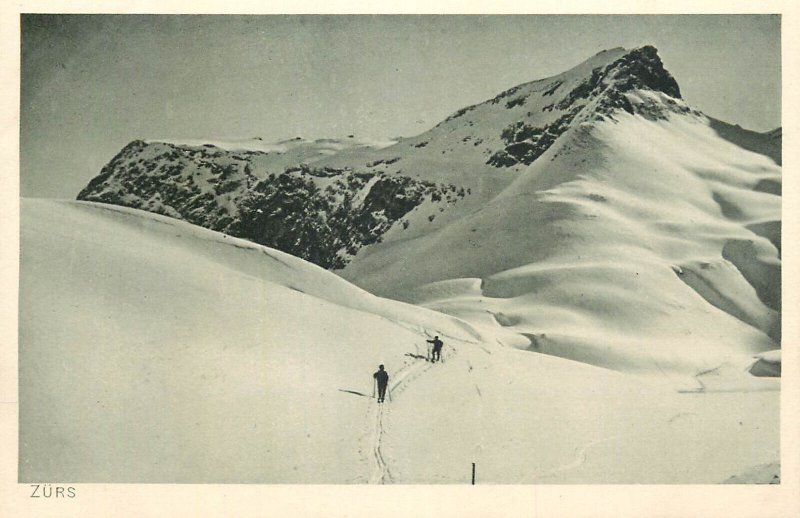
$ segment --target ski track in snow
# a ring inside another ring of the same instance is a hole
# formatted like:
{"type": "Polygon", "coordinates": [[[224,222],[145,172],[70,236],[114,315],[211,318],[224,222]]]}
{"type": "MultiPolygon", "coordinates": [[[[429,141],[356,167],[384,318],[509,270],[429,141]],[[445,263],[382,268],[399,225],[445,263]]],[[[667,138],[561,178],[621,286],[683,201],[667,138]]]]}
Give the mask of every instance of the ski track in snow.
{"type": "Polygon", "coordinates": [[[576,449],[576,457],[570,462],[538,476],[537,478],[540,480],[552,477],[568,471],[570,471],[580,467],[586,462],[588,455],[588,451],[593,447],[597,445],[617,439],[619,437],[613,436],[594,440],[581,446],[576,449]]]}
{"type": "Polygon", "coordinates": [[[385,461],[381,449],[381,438],[384,432],[383,422],[384,404],[378,404],[377,407],[375,425],[373,433],[373,445],[372,449],[374,464],[369,481],[370,484],[384,484],[393,482],[391,474],[385,461]]]}
{"type": "MultiPolygon", "coordinates": [[[[373,464],[369,480],[369,484],[384,484],[395,482],[382,452],[382,439],[387,430],[384,421],[384,415],[389,415],[390,411],[384,402],[383,404],[374,404],[372,413],[375,412],[374,423],[371,431],[372,453],[373,464]]],[[[430,369],[434,364],[427,361],[423,363],[417,361],[406,365],[396,372],[393,378],[394,382],[387,387],[387,398],[390,404],[395,396],[400,396],[409,383],[430,369]]],[[[450,355],[443,354],[441,363],[445,363],[444,359],[451,360],[455,353],[455,348],[449,347],[450,355]]]]}

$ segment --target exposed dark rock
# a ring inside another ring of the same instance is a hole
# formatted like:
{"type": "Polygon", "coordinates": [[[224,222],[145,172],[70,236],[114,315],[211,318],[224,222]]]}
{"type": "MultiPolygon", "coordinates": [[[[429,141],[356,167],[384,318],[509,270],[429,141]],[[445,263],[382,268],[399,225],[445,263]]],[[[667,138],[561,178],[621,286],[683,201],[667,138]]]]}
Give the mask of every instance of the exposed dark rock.
{"type": "Polygon", "coordinates": [[[515,86],[499,94],[488,102],[492,104],[496,104],[500,102],[503,98],[508,97],[516,93],[522,86],[515,86]]]}
{"type": "Polygon", "coordinates": [[[521,96],[510,100],[506,102],[506,108],[509,109],[516,106],[524,105],[526,100],[526,96],[521,96]]]}
{"type": "Polygon", "coordinates": [[[680,88],[676,81],[664,67],[655,47],[648,45],[631,51],[607,67],[607,70],[616,70],[615,81],[618,91],[629,91],[633,89],[648,89],[662,92],[674,98],[681,99],[680,88]]]}
{"type": "MultiPolygon", "coordinates": [[[[355,171],[348,168],[316,167],[305,164],[287,167],[282,173],[255,176],[252,159],[260,154],[233,153],[211,145],[194,147],[136,141],[124,148],[78,196],[79,200],[96,201],[136,208],[166,215],[278,249],[331,269],[342,268],[360,248],[381,240],[383,235],[410,211],[427,199],[440,204],[453,203],[465,196],[465,191],[453,185],[440,185],[385,172],[355,171]],[[317,184],[324,181],[324,189],[317,184]]],[[[370,163],[396,163],[400,157],[370,163]]]]}
{"type": "Polygon", "coordinates": [[[554,94],[563,83],[563,81],[559,80],[555,81],[549,85],[548,85],[546,90],[543,94],[543,96],[550,96],[554,94]]]}
{"type": "Polygon", "coordinates": [[[521,121],[511,125],[503,130],[501,137],[506,144],[505,148],[493,154],[486,163],[499,167],[506,167],[520,163],[529,165],[540,156],[554,143],[556,139],[568,129],[577,112],[577,111],[567,113],[552,123],[540,128],[533,127],[521,121]]]}
{"type": "MultiPolygon", "coordinates": [[[[487,163],[499,167],[506,167],[520,163],[528,165],[544,153],[569,126],[579,113],[594,101],[592,112],[583,114],[583,120],[600,120],[607,117],[613,119],[616,111],[640,115],[649,119],[666,119],[670,113],[686,113],[692,111],[686,106],[678,103],[673,99],[680,99],[680,91],[676,81],[664,68],[655,48],[650,45],[634,50],[606,66],[594,68],[589,76],[574,87],[560,100],[543,107],[544,112],[560,111],[567,112],[554,122],[543,127],[535,128],[520,121],[504,129],[501,135],[506,147],[492,154],[487,163]],[[627,94],[637,89],[661,92],[669,96],[657,101],[651,98],[630,100],[627,94]]],[[[556,81],[547,86],[543,96],[553,95],[562,85],[563,81],[556,81]]],[[[510,95],[517,90],[512,89],[500,95],[510,95]]]]}
{"type": "Polygon", "coordinates": [[[462,116],[468,112],[473,110],[477,107],[476,105],[472,105],[461,109],[456,112],[448,117],[444,122],[450,121],[457,118],[462,116]]]}

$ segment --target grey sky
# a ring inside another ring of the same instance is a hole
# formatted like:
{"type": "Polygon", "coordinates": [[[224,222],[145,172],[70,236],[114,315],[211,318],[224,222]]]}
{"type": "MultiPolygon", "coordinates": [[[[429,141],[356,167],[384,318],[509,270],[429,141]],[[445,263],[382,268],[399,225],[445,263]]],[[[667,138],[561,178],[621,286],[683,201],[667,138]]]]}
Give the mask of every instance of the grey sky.
{"type": "Polygon", "coordinates": [[[425,131],[457,109],[489,98],[514,85],[562,72],[603,49],[653,44],[676,79],[687,102],[711,116],[763,132],[780,125],[780,16],[723,16],[189,16],[25,15],[22,21],[21,188],[22,196],[72,198],[127,142],[139,138],[253,137],[276,140],[299,136],[313,138],[355,135],[369,137],[409,136],[425,131]]]}

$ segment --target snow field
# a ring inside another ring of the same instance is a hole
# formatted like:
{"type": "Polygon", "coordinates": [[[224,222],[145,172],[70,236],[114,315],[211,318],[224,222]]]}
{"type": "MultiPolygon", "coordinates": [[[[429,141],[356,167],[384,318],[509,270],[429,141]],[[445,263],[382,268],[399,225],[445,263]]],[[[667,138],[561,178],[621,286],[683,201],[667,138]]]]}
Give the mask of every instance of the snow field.
{"type": "MultiPolygon", "coordinates": [[[[329,298],[373,298],[325,271],[276,252],[272,262],[254,246],[176,221],[131,210],[106,209],[98,205],[25,200],[23,204],[20,346],[21,480],[61,479],[88,482],[357,482],[364,471],[355,434],[369,400],[342,390],[371,393],[371,375],[381,361],[390,368],[402,364],[405,351],[397,345],[420,340],[419,332],[381,315],[413,317],[414,326],[431,320],[431,311],[377,300],[371,314],[297,291],[325,291],[329,298]]],[[[436,323],[466,337],[460,325],[439,316],[436,323]]]]}
{"type": "MultiPolygon", "coordinates": [[[[20,480],[68,480],[79,482],[436,483],[468,483],[472,461],[478,464],[478,483],[721,482],[777,460],[778,381],[745,373],[750,364],[731,363],[692,379],[639,377],[561,358],[518,350],[520,335],[508,330],[518,317],[509,307],[502,315],[474,309],[470,324],[433,311],[374,297],[321,269],[287,255],[160,216],[87,203],[23,200],[20,320],[20,480]],[[372,372],[383,362],[390,374],[391,397],[380,407],[372,397],[372,372]],[[428,333],[443,337],[445,362],[426,363],[428,333]],[[743,372],[753,381],[746,389],[738,380],[743,372]]],[[[477,296],[476,282],[445,283],[447,295],[463,290],[477,296]]]]}
{"type": "Polygon", "coordinates": [[[416,380],[390,408],[390,433],[382,440],[392,462],[394,478],[410,483],[464,484],[470,481],[471,462],[476,462],[478,483],[567,484],[582,483],[718,483],[748,467],[777,460],[778,431],[770,424],[777,420],[779,404],[776,392],[726,392],[698,394],[682,393],[644,379],[557,358],[515,350],[495,345],[488,348],[458,347],[458,353],[442,365],[437,365],[416,380]]]}

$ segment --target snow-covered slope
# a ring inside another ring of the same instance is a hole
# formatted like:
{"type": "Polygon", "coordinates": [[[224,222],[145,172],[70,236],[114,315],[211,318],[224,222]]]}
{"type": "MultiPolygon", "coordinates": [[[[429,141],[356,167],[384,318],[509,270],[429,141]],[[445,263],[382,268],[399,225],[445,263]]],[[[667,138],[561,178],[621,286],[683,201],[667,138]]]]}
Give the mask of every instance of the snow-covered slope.
{"type": "Polygon", "coordinates": [[[745,129],[737,125],[732,125],[714,118],[708,117],[711,126],[719,136],[743,148],[769,157],[778,165],[782,165],[782,128],[777,128],[767,132],[761,133],[745,129]]]}
{"type": "Polygon", "coordinates": [[[605,50],[563,74],[516,86],[485,102],[458,111],[427,132],[382,148],[355,140],[310,142],[300,139],[269,146],[259,141],[221,142],[131,143],[81,194],[81,198],[152,210],[272,246],[331,269],[345,267],[340,275],[373,293],[418,303],[502,328],[508,344],[619,369],[650,371],[664,369],[695,375],[736,357],[780,347],[780,131],[756,134],[705,116],[683,103],[678,83],[664,67],[654,47],[605,50]]]}
{"type": "Polygon", "coordinates": [[[463,340],[475,340],[468,328],[448,317],[396,302],[378,299],[318,267],[288,255],[161,216],[111,206],[32,200],[23,200],[20,317],[21,479],[85,481],[356,482],[367,476],[358,440],[367,410],[366,399],[343,391],[357,391],[371,396],[371,374],[382,361],[395,372],[422,337],[423,326],[463,340]]]}
{"type": "Polygon", "coordinates": [[[473,461],[478,465],[478,483],[674,482],[771,481],[778,471],[778,379],[752,375],[746,370],[762,359],[777,361],[774,353],[711,372],[690,383],[664,372],[645,379],[552,356],[528,353],[503,346],[499,328],[475,326],[439,313],[372,296],[325,270],[283,253],[162,216],[100,204],[23,199],[21,218],[20,330],[20,481],[67,480],[72,482],[465,483],[473,461]],[[391,399],[380,407],[371,396],[371,373],[383,362],[390,374],[391,399]],[[438,333],[445,341],[444,364],[425,362],[427,334],[438,333]]]}
{"type": "MultiPolygon", "coordinates": [[[[524,85],[505,95],[536,109],[550,91],[569,122],[555,125],[560,133],[544,151],[536,147],[555,128],[547,124],[543,132],[522,120],[505,133],[509,151],[527,163],[528,151],[542,152],[507,185],[481,191],[485,201],[474,207],[456,206],[435,227],[411,236],[390,230],[383,242],[362,249],[340,274],[376,294],[417,303],[503,330],[509,345],[617,369],[647,372],[671,371],[696,375],[753,353],[780,348],[781,278],[781,170],[774,160],[736,145],[755,138],[733,127],[727,128],[684,105],[675,81],[661,66],[651,47],[616,57],[606,66],[584,65],[592,73],[588,79],[577,68],[556,79],[524,85]]],[[[489,119],[490,106],[482,105],[462,114],[478,123],[489,119]]]]}
{"type": "Polygon", "coordinates": [[[416,239],[385,243],[364,249],[344,271],[343,276],[375,293],[420,303],[473,320],[480,319],[516,333],[515,345],[596,364],[629,369],[672,369],[695,373],[713,368],[731,357],[780,347],[780,197],[772,186],[781,186],[780,168],[765,157],[741,149],[718,137],[702,117],[677,115],[656,121],[616,112],[615,121],[588,122],[570,130],[545,155],[480,209],[416,239]]]}

